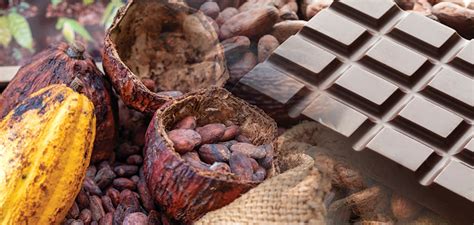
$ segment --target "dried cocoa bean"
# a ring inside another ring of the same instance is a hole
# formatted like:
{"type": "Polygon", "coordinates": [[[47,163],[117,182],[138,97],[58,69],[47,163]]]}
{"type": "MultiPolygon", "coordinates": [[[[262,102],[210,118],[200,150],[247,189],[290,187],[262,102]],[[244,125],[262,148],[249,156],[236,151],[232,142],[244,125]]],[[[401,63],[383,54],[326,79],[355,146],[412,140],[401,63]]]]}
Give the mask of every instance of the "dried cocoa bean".
{"type": "Polygon", "coordinates": [[[207,16],[208,17],[206,17],[209,22],[214,29],[215,33],[218,34],[219,32],[219,26],[215,20],[207,16]]]}
{"type": "Polygon", "coordinates": [[[244,2],[244,0],[221,0],[217,1],[219,5],[220,9],[225,9],[229,7],[231,7],[236,8],[240,6],[241,2],[244,2]]]}
{"type": "Polygon", "coordinates": [[[232,153],[237,152],[241,153],[249,157],[256,159],[260,159],[265,157],[266,155],[266,153],[264,149],[248,143],[237,143],[233,145],[232,145],[230,151],[231,149],[232,153]]]}
{"type": "Polygon", "coordinates": [[[251,143],[251,140],[247,137],[243,135],[239,135],[236,137],[236,141],[244,143],[251,143]]]}
{"type": "Polygon", "coordinates": [[[395,217],[397,219],[402,221],[406,221],[415,218],[420,213],[423,208],[421,206],[414,202],[396,193],[393,193],[391,197],[391,207],[392,213],[395,217]]]}
{"type": "Polygon", "coordinates": [[[132,145],[128,143],[124,143],[120,145],[117,151],[117,157],[123,159],[124,159],[131,155],[135,154],[139,154],[141,153],[141,149],[137,146],[132,145]]]}
{"type": "Polygon", "coordinates": [[[89,224],[92,225],[99,225],[97,221],[93,221],[89,224]]]}
{"type": "Polygon", "coordinates": [[[198,153],[193,151],[194,152],[189,152],[185,154],[184,153],[181,157],[186,161],[191,160],[195,160],[200,161],[200,159],[198,153]]]}
{"type": "Polygon", "coordinates": [[[155,209],[155,206],[153,200],[146,183],[144,180],[140,180],[137,185],[138,192],[140,196],[140,199],[144,208],[149,212],[150,212],[155,209]]]}
{"type": "Polygon", "coordinates": [[[68,217],[75,219],[77,219],[79,216],[80,210],[78,205],[75,201],[69,210],[68,213],[68,217]]]}
{"type": "Polygon", "coordinates": [[[279,46],[279,42],[278,41],[274,36],[270,35],[266,35],[261,38],[260,39],[258,43],[258,62],[262,62],[267,59],[274,50],[279,46]]]}
{"type": "Polygon", "coordinates": [[[112,212],[112,214],[115,210],[114,206],[110,197],[106,195],[105,195],[101,197],[102,205],[105,211],[108,212],[112,212]]]}
{"type": "Polygon", "coordinates": [[[94,179],[95,183],[96,181],[97,186],[103,189],[112,183],[113,179],[117,178],[116,177],[116,174],[114,173],[110,167],[105,167],[101,169],[100,169],[94,179]]]}
{"type": "Polygon", "coordinates": [[[204,144],[199,148],[198,152],[202,161],[209,164],[213,164],[215,162],[224,162],[228,161],[230,157],[230,153],[229,149],[225,146],[220,144],[204,144]]]}
{"type": "Polygon", "coordinates": [[[335,174],[335,176],[333,176],[333,181],[334,185],[347,190],[352,193],[360,191],[366,188],[367,188],[367,186],[362,175],[357,171],[356,171],[341,163],[339,163],[334,166],[335,174]]]}
{"type": "Polygon", "coordinates": [[[210,165],[203,162],[199,159],[191,158],[192,157],[189,157],[185,158],[185,161],[189,163],[192,166],[196,168],[204,170],[208,170],[210,166],[210,165]]]}
{"type": "Polygon", "coordinates": [[[84,222],[80,220],[75,220],[70,223],[72,225],[84,225],[84,222]]]}
{"type": "MultiPolygon", "coordinates": [[[[328,7],[332,4],[333,0],[309,0],[310,4],[307,5],[306,9],[302,11],[304,14],[306,20],[308,20],[310,19],[322,10],[328,7]]],[[[308,3],[308,0],[304,0],[307,1],[308,3]]]]}
{"type": "Polygon", "coordinates": [[[155,210],[151,210],[148,215],[148,225],[161,225],[161,217],[160,213],[155,210]]]}
{"type": "Polygon", "coordinates": [[[98,170],[100,170],[104,168],[111,168],[110,163],[109,161],[103,161],[101,162],[100,162],[98,166],[98,170]]]}
{"type": "Polygon", "coordinates": [[[251,163],[253,172],[255,173],[260,166],[256,160],[252,158],[250,158],[251,163]]]}
{"type": "Polygon", "coordinates": [[[236,140],[232,140],[224,142],[220,142],[217,144],[221,144],[225,146],[229,149],[230,149],[230,148],[233,144],[238,143],[236,140]]]}
{"type": "Polygon", "coordinates": [[[94,165],[90,165],[87,169],[86,174],[87,177],[94,178],[95,174],[96,176],[97,169],[94,165]]]}
{"type": "Polygon", "coordinates": [[[205,2],[205,3],[201,5],[200,10],[206,15],[212,18],[213,19],[217,18],[218,14],[219,16],[220,10],[219,5],[215,2],[205,2]]]}
{"type": "Polygon", "coordinates": [[[250,38],[257,38],[264,34],[269,33],[274,25],[278,19],[278,10],[274,7],[260,7],[258,8],[254,8],[240,13],[227,20],[220,28],[220,39],[226,39],[235,36],[246,36],[250,38]]]}
{"type": "Polygon", "coordinates": [[[92,219],[92,214],[90,209],[86,208],[84,209],[80,212],[79,219],[84,222],[84,224],[88,225],[89,224],[91,223],[92,219]]]}
{"type": "Polygon", "coordinates": [[[126,164],[135,165],[142,165],[143,163],[143,157],[140,155],[132,155],[128,157],[126,161],[128,163],[126,164]]]}
{"type": "Polygon", "coordinates": [[[261,182],[265,179],[266,175],[266,170],[262,167],[258,167],[255,171],[253,175],[252,176],[252,180],[256,182],[261,182]]]}
{"type": "Polygon", "coordinates": [[[298,7],[296,2],[290,2],[279,8],[279,16],[281,20],[297,20],[299,19],[297,14],[296,14],[298,7]]]}
{"type": "Polygon", "coordinates": [[[205,0],[186,0],[185,3],[186,1],[187,5],[195,9],[199,9],[200,5],[204,3],[205,2],[207,1],[205,0]]]}
{"type": "MultiPolygon", "coordinates": [[[[229,7],[227,8],[226,8],[221,12],[220,13],[216,19],[217,24],[220,26],[221,26],[228,20],[239,13],[238,9],[237,9],[233,7],[229,7]]],[[[222,7],[221,8],[222,10],[222,7]]]]}
{"type": "Polygon", "coordinates": [[[414,6],[414,1],[412,0],[395,0],[395,2],[398,6],[404,10],[412,10],[414,6]]]}
{"type": "Polygon", "coordinates": [[[191,151],[202,142],[202,138],[199,133],[193,130],[187,129],[178,129],[168,132],[168,136],[173,143],[174,144],[174,148],[178,153],[183,154],[191,151]]]}
{"type": "Polygon", "coordinates": [[[442,23],[453,28],[466,39],[470,39],[474,38],[474,10],[470,9],[448,2],[442,2],[437,4],[433,7],[432,12],[438,19],[442,23]]]}
{"type": "Polygon", "coordinates": [[[120,194],[121,201],[119,205],[117,207],[114,213],[113,218],[113,224],[116,225],[122,225],[124,218],[128,215],[135,212],[139,212],[140,210],[140,206],[139,202],[137,198],[133,192],[127,189],[127,190],[122,191],[120,194]]]}
{"type": "Polygon", "coordinates": [[[147,225],[148,219],[146,215],[140,212],[135,212],[137,213],[132,213],[128,215],[124,218],[123,225],[147,225]]]}
{"type": "Polygon", "coordinates": [[[228,64],[233,64],[239,60],[244,53],[248,51],[251,43],[249,38],[245,36],[236,36],[223,40],[221,43],[224,49],[225,56],[228,64]]]}
{"type": "Polygon", "coordinates": [[[120,202],[120,192],[114,188],[111,187],[107,189],[106,194],[111,200],[114,206],[117,207],[120,202]]]}
{"type": "Polygon", "coordinates": [[[229,67],[230,76],[229,83],[234,84],[236,84],[241,78],[255,67],[257,63],[257,58],[253,52],[249,51],[247,51],[238,61],[231,65],[229,67]]]}
{"type": "Polygon", "coordinates": [[[118,190],[122,191],[123,190],[129,189],[130,190],[135,190],[136,188],[136,187],[135,183],[131,180],[127,178],[115,178],[113,182],[113,186],[118,190]]]}
{"type": "Polygon", "coordinates": [[[92,195],[90,199],[90,208],[92,216],[92,219],[95,221],[99,221],[105,214],[104,208],[103,207],[101,198],[95,195],[92,195]]]}
{"type": "Polygon", "coordinates": [[[231,125],[226,128],[224,134],[221,139],[220,141],[228,141],[233,139],[238,135],[240,134],[240,127],[236,125],[231,125]]]}
{"type": "Polygon", "coordinates": [[[84,180],[83,186],[85,190],[91,194],[100,195],[102,195],[102,192],[98,185],[96,184],[94,180],[88,177],[87,176],[84,180]]]}
{"type": "Polygon", "coordinates": [[[226,128],[224,124],[216,123],[212,124],[208,124],[202,127],[200,127],[196,128],[196,130],[199,134],[201,137],[201,143],[203,144],[207,144],[214,143],[220,140],[224,134],[226,128]]]}
{"type": "Polygon", "coordinates": [[[288,21],[283,21],[278,23],[273,26],[273,31],[270,33],[279,41],[277,42],[282,43],[288,39],[288,38],[297,33],[302,29],[307,22],[308,21],[300,20],[286,20],[288,21]]]}
{"type": "Polygon", "coordinates": [[[220,162],[217,162],[213,163],[210,167],[211,170],[221,173],[231,173],[231,171],[230,166],[226,163],[220,162]]]}
{"type": "Polygon", "coordinates": [[[176,124],[174,128],[175,129],[195,129],[196,127],[197,122],[196,121],[196,117],[192,116],[188,116],[184,118],[177,123],[176,124]]]}
{"type": "Polygon", "coordinates": [[[231,155],[229,162],[231,170],[231,172],[237,175],[240,179],[247,180],[252,180],[253,171],[252,168],[252,164],[249,157],[239,152],[233,152],[231,155]]]}
{"type": "Polygon", "coordinates": [[[270,145],[266,145],[270,147],[268,147],[264,148],[266,153],[266,156],[263,158],[258,160],[258,162],[262,167],[266,169],[270,169],[272,166],[273,165],[274,151],[273,147],[270,145]]]}
{"type": "Polygon", "coordinates": [[[132,176],[137,173],[139,169],[138,166],[132,165],[119,165],[114,168],[114,172],[120,177],[128,177],[132,176]]]}
{"type": "Polygon", "coordinates": [[[250,0],[252,1],[247,1],[245,2],[238,8],[240,12],[242,12],[257,8],[273,6],[278,7],[278,6],[274,4],[274,0],[250,0]]]}
{"type": "Polygon", "coordinates": [[[140,179],[140,177],[136,175],[132,176],[130,179],[136,184],[138,184],[138,182],[140,179]]]}
{"type": "Polygon", "coordinates": [[[107,213],[106,212],[105,216],[100,219],[99,224],[100,225],[112,225],[113,223],[113,213],[111,212],[107,213]]]}
{"type": "Polygon", "coordinates": [[[76,198],[76,201],[80,209],[88,208],[89,206],[89,198],[87,194],[84,189],[83,187],[78,194],[76,198]]]}

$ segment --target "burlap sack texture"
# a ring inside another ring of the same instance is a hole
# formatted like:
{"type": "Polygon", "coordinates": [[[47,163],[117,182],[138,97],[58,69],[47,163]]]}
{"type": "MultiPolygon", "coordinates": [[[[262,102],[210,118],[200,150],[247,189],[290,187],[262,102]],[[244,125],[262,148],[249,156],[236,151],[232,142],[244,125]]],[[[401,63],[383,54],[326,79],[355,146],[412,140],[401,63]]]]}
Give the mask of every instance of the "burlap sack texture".
{"type": "Polygon", "coordinates": [[[277,140],[277,152],[278,164],[281,174],[266,181],[242,196],[230,204],[218,210],[208,213],[195,224],[201,225],[208,224],[310,224],[321,225],[326,224],[325,220],[326,210],[322,199],[331,188],[330,179],[316,168],[314,164],[314,160],[309,156],[303,153],[310,146],[296,142],[289,141],[288,137],[296,137],[293,129],[277,140]]]}

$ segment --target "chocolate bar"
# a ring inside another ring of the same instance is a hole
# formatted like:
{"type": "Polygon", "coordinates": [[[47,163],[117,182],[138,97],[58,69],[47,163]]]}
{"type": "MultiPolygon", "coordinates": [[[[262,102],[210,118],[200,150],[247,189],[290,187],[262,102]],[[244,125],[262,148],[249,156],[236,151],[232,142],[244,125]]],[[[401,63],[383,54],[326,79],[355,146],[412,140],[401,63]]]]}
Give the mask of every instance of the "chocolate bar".
{"type": "MultiPolygon", "coordinates": [[[[404,194],[458,224],[473,224],[474,220],[474,69],[474,41],[461,38],[454,30],[420,14],[401,11],[391,0],[339,0],[313,17],[300,32],[287,40],[264,62],[258,65],[238,82],[233,89],[233,93],[262,108],[281,122],[285,123],[308,119],[316,121],[323,125],[341,143],[326,146],[350,159],[352,164],[376,180],[404,194]]],[[[328,142],[321,137],[321,143],[328,142]]]]}

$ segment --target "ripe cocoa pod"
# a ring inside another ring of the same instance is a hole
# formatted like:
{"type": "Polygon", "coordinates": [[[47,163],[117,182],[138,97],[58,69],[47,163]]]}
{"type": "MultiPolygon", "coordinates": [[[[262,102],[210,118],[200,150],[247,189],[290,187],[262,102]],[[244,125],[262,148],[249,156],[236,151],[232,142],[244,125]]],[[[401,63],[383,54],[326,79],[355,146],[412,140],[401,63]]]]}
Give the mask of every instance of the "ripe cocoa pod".
{"type": "MultiPolygon", "coordinates": [[[[176,153],[166,134],[174,125],[177,118],[182,118],[186,115],[195,115],[199,124],[223,123],[228,120],[240,125],[242,134],[251,137],[252,143],[258,145],[271,144],[276,135],[276,125],[274,121],[260,110],[233,96],[226,89],[216,88],[212,88],[191,93],[176,100],[159,109],[154,115],[147,132],[145,149],[144,170],[146,180],[150,191],[156,203],[160,205],[168,214],[178,220],[189,223],[210,211],[226,205],[259,183],[248,180],[241,180],[234,174],[214,172],[209,169],[204,173],[189,163],[183,163],[183,158],[176,153]],[[236,110],[240,113],[235,114],[236,110]]],[[[273,175],[273,170],[267,172],[273,175]]]]}
{"type": "Polygon", "coordinates": [[[220,140],[224,134],[224,133],[226,129],[225,125],[220,123],[215,123],[217,124],[209,124],[202,127],[200,127],[196,128],[196,130],[199,134],[201,138],[201,144],[208,144],[216,142],[220,140]]]}
{"type": "Polygon", "coordinates": [[[219,37],[222,39],[226,39],[235,36],[246,36],[250,38],[258,38],[262,35],[270,32],[273,26],[278,20],[279,17],[277,8],[271,6],[254,8],[249,10],[241,12],[226,21],[220,28],[220,32],[219,37]]]}
{"type": "Polygon", "coordinates": [[[117,14],[113,23],[106,32],[103,57],[103,66],[115,89],[125,104],[141,112],[153,113],[165,103],[172,100],[171,96],[148,89],[141,80],[145,78],[155,80],[156,91],[178,91],[185,93],[212,85],[223,86],[228,78],[223,49],[219,43],[217,34],[214,30],[212,25],[203,13],[178,3],[169,3],[165,1],[145,1],[131,0],[117,14]]]}
{"type": "Polygon", "coordinates": [[[209,164],[213,164],[215,162],[224,162],[228,161],[230,157],[230,153],[229,148],[228,150],[226,146],[219,144],[204,144],[199,148],[198,152],[202,161],[209,164]]]}
{"type": "Polygon", "coordinates": [[[64,85],[51,85],[36,92],[26,98],[0,121],[0,220],[0,224],[60,224],[65,218],[68,212],[81,188],[91,156],[96,127],[93,103],[86,96],[77,93],[64,85]]]}
{"type": "Polygon", "coordinates": [[[193,130],[187,129],[176,129],[178,130],[173,130],[169,132],[168,133],[168,138],[171,140],[176,151],[182,154],[192,151],[195,147],[202,143],[202,136],[197,132],[193,130]]]}
{"type": "Polygon", "coordinates": [[[96,119],[96,135],[92,160],[97,161],[108,159],[112,153],[117,139],[118,130],[116,124],[118,118],[118,114],[114,113],[117,108],[117,104],[110,85],[103,74],[96,66],[91,56],[84,51],[84,47],[79,44],[74,44],[70,45],[62,43],[37,54],[21,67],[2,94],[3,97],[0,103],[0,118],[4,118],[8,112],[14,108],[27,97],[33,93],[52,84],[63,84],[70,87],[77,86],[77,91],[87,96],[93,102],[96,119]]]}

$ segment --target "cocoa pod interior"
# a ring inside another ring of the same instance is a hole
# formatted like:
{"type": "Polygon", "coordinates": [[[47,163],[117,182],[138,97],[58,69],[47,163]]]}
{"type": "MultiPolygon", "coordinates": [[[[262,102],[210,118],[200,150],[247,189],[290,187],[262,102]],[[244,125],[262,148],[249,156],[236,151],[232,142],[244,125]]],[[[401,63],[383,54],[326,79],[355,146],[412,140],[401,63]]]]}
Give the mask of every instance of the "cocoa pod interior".
{"type": "Polygon", "coordinates": [[[158,93],[164,91],[179,91],[186,93],[213,85],[218,86],[223,86],[228,78],[223,49],[219,42],[217,34],[212,25],[203,13],[182,4],[148,0],[132,1],[119,11],[105,38],[104,67],[106,73],[111,79],[115,88],[126,104],[140,111],[152,113],[167,101],[171,100],[171,97],[158,93]],[[143,79],[147,80],[147,87],[142,83],[143,79]]]}
{"type": "MultiPolygon", "coordinates": [[[[253,144],[258,145],[272,143],[277,133],[276,123],[261,110],[248,104],[232,95],[224,89],[218,88],[212,88],[195,92],[168,103],[156,112],[146,134],[145,157],[145,174],[149,188],[155,200],[170,215],[177,219],[188,223],[197,219],[208,212],[219,208],[228,204],[258,184],[258,182],[239,180],[234,174],[200,170],[185,162],[173,148],[173,144],[167,135],[167,131],[171,130],[176,123],[187,116],[193,115],[197,117],[198,126],[213,123],[223,123],[228,120],[240,126],[243,134],[250,138],[253,144]]],[[[271,175],[276,172],[273,165],[268,171],[271,175]]]]}

